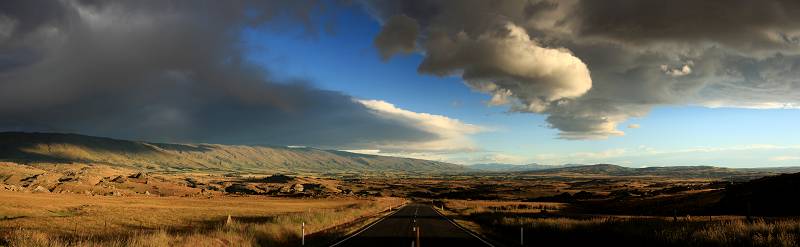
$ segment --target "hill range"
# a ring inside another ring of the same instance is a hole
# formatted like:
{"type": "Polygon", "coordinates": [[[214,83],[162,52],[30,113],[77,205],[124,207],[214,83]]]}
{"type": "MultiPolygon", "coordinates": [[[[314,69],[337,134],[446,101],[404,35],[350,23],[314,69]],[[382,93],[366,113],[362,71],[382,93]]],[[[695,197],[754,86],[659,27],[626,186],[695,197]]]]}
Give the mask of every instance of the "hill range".
{"type": "Polygon", "coordinates": [[[800,172],[800,167],[783,167],[761,168],[733,168],[710,166],[677,166],[655,167],[632,168],[609,164],[597,164],[595,165],[564,167],[551,169],[523,172],[523,174],[544,175],[555,175],[564,176],[568,175],[624,177],[637,176],[653,176],[683,178],[742,178],[749,179],[785,173],[795,173],[800,172]]]}
{"type": "Polygon", "coordinates": [[[487,163],[483,164],[479,164],[469,165],[468,168],[478,171],[489,172],[512,172],[535,171],[570,167],[581,166],[585,166],[580,164],[551,165],[543,165],[534,163],[530,164],[519,165],[498,163],[487,163]]]}
{"type": "Polygon", "coordinates": [[[681,166],[634,168],[608,164],[586,165],[569,164],[556,166],[535,164],[523,165],[499,164],[482,164],[467,166],[437,161],[355,153],[306,147],[290,147],[254,145],[189,144],[159,143],[123,140],[74,134],[45,133],[3,132],[0,136],[0,161],[13,162],[22,164],[37,163],[74,163],[101,164],[140,170],[166,172],[310,173],[353,174],[397,173],[426,175],[431,174],[465,174],[525,176],[645,176],[725,178],[730,177],[758,177],[783,173],[800,172],[800,167],[741,169],[707,166],[681,166]]]}
{"type": "Polygon", "coordinates": [[[299,148],[255,145],[181,144],[169,144],[122,140],[73,134],[5,132],[0,134],[0,160],[19,163],[92,163],[153,171],[176,172],[201,171],[210,172],[267,172],[271,173],[290,172],[341,173],[393,172],[416,173],[456,172],[468,170],[464,166],[442,162],[416,159],[352,153],[348,152],[304,147],[299,148]]]}

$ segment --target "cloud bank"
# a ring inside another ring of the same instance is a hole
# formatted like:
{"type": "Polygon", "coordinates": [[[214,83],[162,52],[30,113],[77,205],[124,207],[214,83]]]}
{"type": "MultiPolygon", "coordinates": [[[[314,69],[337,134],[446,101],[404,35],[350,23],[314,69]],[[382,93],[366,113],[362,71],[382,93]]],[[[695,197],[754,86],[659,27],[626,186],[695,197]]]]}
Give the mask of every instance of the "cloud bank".
{"type": "Polygon", "coordinates": [[[595,164],[604,163],[639,166],[672,166],[678,164],[707,165],[730,167],[750,167],[754,164],[759,164],[763,166],[789,166],[796,165],[799,159],[795,154],[800,150],[800,145],[784,145],[752,144],[748,145],[713,147],[697,147],[678,149],[658,149],[646,146],[641,146],[633,148],[619,148],[593,152],[555,153],[534,155],[535,160],[544,164],[563,164],[568,162],[586,164],[595,164]]]}
{"type": "MultiPolygon", "coordinates": [[[[418,72],[443,76],[459,74],[470,88],[491,95],[490,105],[510,105],[510,111],[545,114],[550,127],[558,130],[562,139],[595,139],[623,135],[618,126],[630,118],[644,116],[656,105],[696,105],[712,107],[773,108],[796,108],[800,103],[800,11],[800,2],[788,0],[749,1],[745,0],[663,1],[614,0],[610,1],[574,0],[511,0],[489,1],[474,0],[454,1],[432,0],[402,1],[362,0],[363,7],[382,24],[398,15],[418,24],[416,35],[401,36],[405,44],[413,39],[424,58],[418,72]]],[[[396,53],[377,45],[383,55],[396,53]]]]}
{"type": "Polygon", "coordinates": [[[154,141],[176,141],[248,144],[302,145],[327,148],[354,149],[390,146],[401,150],[400,142],[413,149],[440,148],[437,144],[466,139],[459,130],[443,133],[421,117],[443,124],[442,128],[468,126],[442,117],[420,114],[391,107],[386,102],[356,101],[343,93],[318,89],[303,80],[278,81],[272,78],[268,70],[250,63],[245,59],[241,32],[246,29],[280,28],[287,23],[306,27],[307,31],[315,32],[309,16],[325,8],[315,1],[53,1],[23,1],[0,1],[0,131],[56,131],[154,141]]]}

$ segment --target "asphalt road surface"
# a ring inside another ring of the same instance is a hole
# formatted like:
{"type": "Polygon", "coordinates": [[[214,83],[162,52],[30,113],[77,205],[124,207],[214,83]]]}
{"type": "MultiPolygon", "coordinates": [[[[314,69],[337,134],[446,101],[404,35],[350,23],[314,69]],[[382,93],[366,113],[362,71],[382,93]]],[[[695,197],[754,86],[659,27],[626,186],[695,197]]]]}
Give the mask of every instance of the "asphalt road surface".
{"type": "Polygon", "coordinates": [[[340,247],[391,247],[396,246],[401,247],[418,246],[422,247],[435,246],[477,246],[486,247],[492,245],[462,229],[438,213],[430,205],[420,204],[409,204],[392,214],[331,246],[340,247]],[[416,230],[419,230],[419,240],[417,243],[416,230]]]}

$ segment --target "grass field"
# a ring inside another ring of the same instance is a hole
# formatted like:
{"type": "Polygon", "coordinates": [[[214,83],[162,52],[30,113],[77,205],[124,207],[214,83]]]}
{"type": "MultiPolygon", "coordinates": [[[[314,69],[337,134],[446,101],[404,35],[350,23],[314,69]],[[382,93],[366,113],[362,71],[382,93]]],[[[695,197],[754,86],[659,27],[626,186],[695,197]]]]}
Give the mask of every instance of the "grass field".
{"type": "Polygon", "coordinates": [[[443,202],[447,213],[461,224],[473,230],[510,245],[519,245],[521,227],[528,246],[532,246],[538,243],[556,243],[560,246],[584,246],[588,244],[603,246],[792,246],[800,245],[800,219],[792,217],[747,219],[741,216],[684,216],[676,217],[601,215],[578,215],[562,214],[558,211],[566,204],[540,203],[522,203],[518,202],[447,200],[443,202]]]}
{"type": "Polygon", "coordinates": [[[403,203],[404,199],[394,198],[360,199],[281,199],[262,197],[218,197],[207,199],[196,198],[131,196],[127,197],[91,196],[71,194],[0,192],[0,245],[19,246],[259,246],[284,246],[299,245],[301,223],[305,221],[307,234],[312,234],[334,226],[344,224],[359,218],[372,215],[403,203]],[[231,215],[232,222],[227,223],[227,215],[231,215]]]}

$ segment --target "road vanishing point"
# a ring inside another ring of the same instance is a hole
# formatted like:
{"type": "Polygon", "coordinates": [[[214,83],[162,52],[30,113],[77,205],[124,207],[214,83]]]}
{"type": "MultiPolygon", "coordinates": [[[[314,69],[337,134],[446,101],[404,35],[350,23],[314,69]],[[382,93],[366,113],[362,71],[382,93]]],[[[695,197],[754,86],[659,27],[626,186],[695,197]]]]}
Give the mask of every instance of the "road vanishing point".
{"type": "Polygon", "coordinates": [[[391,247],[395,246],[402,247],[441,246],[485,247],[493,245],[459,226],[442,215],[429,205],[423,204],[410,204],[399,209],[393,213],[377,221],[342,240],[330,246],[333,247],[391,247]]]}

